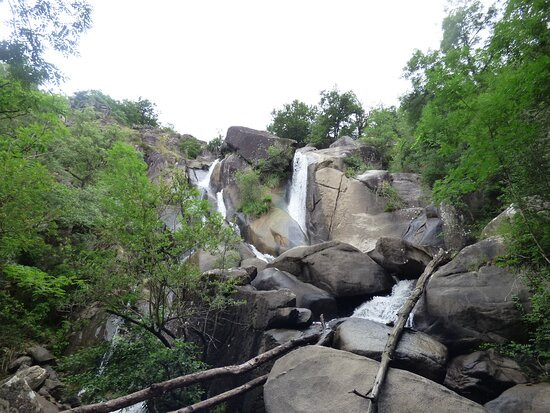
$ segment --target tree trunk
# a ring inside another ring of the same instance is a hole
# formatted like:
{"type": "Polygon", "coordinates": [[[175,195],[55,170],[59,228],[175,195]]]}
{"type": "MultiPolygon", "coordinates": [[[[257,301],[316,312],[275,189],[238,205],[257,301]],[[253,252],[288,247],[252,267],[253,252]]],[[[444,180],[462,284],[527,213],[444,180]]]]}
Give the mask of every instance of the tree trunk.
{"type": "Polygon", "coordinates": [[[398,319],[389,337],[382,355],[380,365],[372,387],[365,395],[354,389],[353,393],[370,401],[367,413],[376,413],[378,398],[386,376],[390,361],[398,344],[407,320],[415,305],[423,293],[429,279],[439,266],[449,261],[450,257],[449,253],[440,249],[429,264],[426,267],[423,273],[417,282],[415,288],[403,306],[398,314],[398,319]]]}
{"type": "Polygon", "coordinates": [[[202,401],[190,406],[171,412],[169,413],[190,413],[200,411],[210,407],[212,407],[240,394],[244,393],[254,388],[264,384],[267,380],[268,374],[261,376],[256,378],[240,386],[225,392],[202,401]]]}
{"type": "Polygon", "coordinates": [[[257,356],[239,365],[235,365],[215,368],[182,376],[162,382],[153,384],[149,387],[115,399],[104,402],[84,406],[76,407],[62,413],[106,413],[132,405],[161,395],[169,391],[212,379],[228,376],[241,374],[251,370],[260,365],[287,352],[295,347],[317,341],[322,333],[314,333],[287,342],[257,356]]]}

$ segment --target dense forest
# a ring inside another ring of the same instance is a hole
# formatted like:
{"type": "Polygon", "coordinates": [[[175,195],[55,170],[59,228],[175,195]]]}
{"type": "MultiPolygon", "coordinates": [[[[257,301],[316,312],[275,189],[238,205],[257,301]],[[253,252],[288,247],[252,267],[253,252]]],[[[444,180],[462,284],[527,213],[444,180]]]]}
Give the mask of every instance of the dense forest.
{"type": "MultiPolygon", "coordinates": [[[[99,91],[82,91],[68,97],[49,92],[47,87],[64,81],[62,71],[46,60],[45,51],[52,49],[66,55],[77,53],[79,37],[92,25],[93,10],[87,2],[16,0],[12,4],[12,35],[0,45],[0,376],[7,376],[9,364],[29,346],[39,344],[54,352],[69,397],[84,388],[83,403],[114,398],[159,381],[207,368],[201,347],[200,327],[214,314],[240,303],[232,295],[237,279],[202,274],[194,261],[180,259],[198,249],[224,253],[219,268],[229,268],[240,238],[189,182],[188,175],[178,166],[203,155],[218,156],[224,151],[222,136],[205,143],[159,124],[155,103],[144,98],[118,101],[99,91]],[[127,334],[118,342],[102,375],[96,372],[110,343],[68,352],[69,336],[82,327],[77,316],[91,304],[126,321],[127,334]],[[157,153],[170,160],[169,167],[153,177],[147,167],[157,153]],[[179,225],[171,229],[163,217],[172,210],[180,217],[179,225]]],[[[381,167],[392,172],[419,173],[423,185],[431,190],[433,204],[451,204],[466,217],[465,224],[471,241],[477,240],[485,224],[512,205],[514,214],[501,229],[510,249],[496,264],[518,270],[532,293],[529,307],[521,309],[530,340],[484,344],[524,364],[537,380],[547,380],[550,352],[550,3],[546,0],[508,0],[486,9],[479,1],[467,1],[450,10],[442,24],[443,36],[439,50],[415,51],[402,72],[412,88],[400,98],[400,106],[364,108],[353,91],[323,90],[315,107],[297,100],[273,110],[268,130],[272,135],[297,141],[297,147],[327,148],[345,135],[375,150],[381,167]]],[[[262,216],[271,206],[270,188],[281,186],[293,173],[286,167],[293,155],[272,146],[269,158],[237,176],[243,197],[242,211],[251,216],[262,216]]],[[[154,400],[155,411],[166,411],[203,399],[206,389],[197,386],[154,400]]],[[[348,178],[375,167],[357,156],[346,159],[348,178]]]]}

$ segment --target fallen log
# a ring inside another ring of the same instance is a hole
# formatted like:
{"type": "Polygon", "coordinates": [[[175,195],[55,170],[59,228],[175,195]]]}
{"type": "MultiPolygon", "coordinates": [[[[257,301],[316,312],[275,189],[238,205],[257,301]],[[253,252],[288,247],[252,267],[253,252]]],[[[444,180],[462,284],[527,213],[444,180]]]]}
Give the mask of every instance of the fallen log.
{"type": "Polygon", "coordinates": [[[241,364],[229,366],[214,368],[178,377],[161,382],[155,383],[148,387],[130,394],[114,399],[103,402],[77,407],[61,412],[62,413],[108,413],[161,395],[172,390],[189,386],[196,383],[227,376],[238,375],[250,371],[259,365],[279,356],[296,347],[318,341],[322,333],[313,333],[302,337],[291,340],[257,356],[241,364]]]}
{"type": "Polygon", "coordinates": [[[451,255],[446,251],[440,249],[427,266],[418,280],[414,289],[411,294],[398,313],[398,318],[389,337],[382,355],[379,368],[373,384],[370,390],[363,394],[356,389],[351,392],[370,401],[367,413],[377,413],[377,404],[380,392],[382,387],[391,361],[395,350],[400,339],[407,320],[415,305],[423,293],[429,279],[439,266],[449,261],[451,255]]]}
{"type": "Polygon", "coordinates": [[[188,413],[197,412],[216,405],[248,391],[263,384],[267,381],[268,376],[267,374],[256,378],[240,386],[192,405],[184,408],[179,409],[169,413],[188,413]]]}

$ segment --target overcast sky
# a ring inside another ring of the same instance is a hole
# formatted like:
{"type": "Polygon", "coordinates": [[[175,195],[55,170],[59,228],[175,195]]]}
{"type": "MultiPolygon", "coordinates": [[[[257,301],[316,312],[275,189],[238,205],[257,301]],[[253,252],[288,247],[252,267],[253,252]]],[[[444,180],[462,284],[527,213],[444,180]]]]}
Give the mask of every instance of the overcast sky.
{"type": "Polygon", "coordinates": [[[320,91],[336,85],[342,91],[352,89],[366,108],[378,104],[398,104],[398,98],[408,87],[408,82],[401,78],[404,65],[415,49],[437,48],[441,37],[441,26],[446,0],[341,0],[335,1],[313,0],[218,0],[182,1],[170,0],[90,0],[93,7],[93,28],[83,36],[80,46],[80,57],[56,61],[70,79],[61,89],[67,94],[83,89],[99,89],[117,99],[144,97],[156,102],[162,123],[172,123],[179,132],[190,133],[203,140],[209,140],[232,125],[241,125],[264,130],[271,118],[270,111],[296,98],[313,105],[318,102],[320,91]]]}

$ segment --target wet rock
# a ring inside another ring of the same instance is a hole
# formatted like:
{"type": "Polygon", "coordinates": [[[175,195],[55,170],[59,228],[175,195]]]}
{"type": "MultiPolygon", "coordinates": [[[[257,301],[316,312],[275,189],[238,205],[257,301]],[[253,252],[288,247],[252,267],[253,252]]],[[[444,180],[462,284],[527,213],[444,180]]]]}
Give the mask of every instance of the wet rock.
{"type": "Polygon", "coordinates": [[[312,324],[313,318],[311,310],[304,308],[290,308],[280,308],[275,311],[266,328],[304,328],[312,324]]]}
{"type": "Polygon", "coordinates": [[[278,255],[296,246],[308,244],[307,240],[300,227],[288,214],[288,213],[280,208],[272,208],[269,212],[249,222],[244,229],[243,234],[249,243],[254,245],[262,252],[272,255],[278,255]]]}
{"type": "Polygon", "coordinates": [[[418,245],[432,247],[445,247],[444,226],[443,220],[439,218],[437,211],[433,206],[426,207],[421,215],[411,221],[402,236],[404,240],[418,245]]]}
{"type": "Polygon", "coordinates": [[[550,411],[550,383],[529,384],[523,384],[517,385],[505,391],[497,398],[485,404],[485,408],[492,413],[546,413],[550,411]]]}
{"type": "Polygon", "coordinates": [[[427,265],[431,260],[436,251],[428,248],[413,244],[398,238],[383,237],[378,240],[374,251],[368,254],[371,258],[386,270],[398,277],[400,279],[414,279],[419,277],[422,273],[427,265]]]}
{"type": "Polygon", "coordinates": [[[334,241],[320,244],[293,248],[275,259],[267,267],[289,272],[294,275],[300,280],[314,285],[328,292],[336,298],[368,295],[384,293],[389,291],[394,283],[392,278],[377,264],[367,255],[350,245],[334,241]]]}
{"type": "Polygon", "coordinates": [[[516,300],[523,306],[529,306],[529,292],[522,282],[520,275],[513,273],[507,268],[490,265],[493,260],[505,251],[503,240],[498,238],[490,238],[465,248],[450,262],[439,269],[431,278],[423,295],[414,310],[414,324],[415,328],[428,334],[455,350],[466,350],[482,342],[501,342],[506,339],[512,339],[522,341],[526,339],[525,327],[516,300]]]}
{"type": "Polygon", "coordinates": [[[257,270],[259,272],[260,272],[266,268],[267,262],[264,261],[258,258],[249,258],[247,259],[246,259],[241,262],[241,266],[246,267],[254,266],[257,270]]]}
{"type": "MultiPolygon", "coordinates": [[[[380,363],[373,360],[344,351],[315,346],[308,346],[293,351],[276,361],[264,387],[264,399],[267,413],[332,413],[336,412],[357,413],[364,413],[368,404],[366,400],[350,393],[355,389],[361,390],[367,389],[373,382],[380,363]]],[[[462,397],[440,385],[418,375],[400,369],[390,369],[378,405],[378,413],[416,413],[420,412],[471,413],[486,412],[482,406],[462,397]]]]}
{"type": "MultiPolygon", "coordinates": [[[[390,365],[394,367],[404,369],[441,383],[445,376],[445,366],[447,358],[447,350],[445,346],[424,333],[406,330],[403,334],[396,349],[390,365]]],[[[335,335],[334,347],[380,361],[383,352],[392,328],[370,320],[358,318],[350,318],[337,327],[335,335]]]]}
{"type": "Polygon", "coordinates": [[[288,272],[279,270],[275,268],[267,268],[261,271],[251,284],[259,290],[274,290],[284,288],[291,290],[296,296],[296,306],[310,309],[317,318],[323,313],[327,320],[336,315],[336,301],[329,293],[311,284],[302,282],[293,275],[288,272]]]}
{"type": "Polygon", "coordinates": [[[320,323],[316,323],[309,326],[308,328],[300,330],[294,329],[273,329],[267,330],[264,334],[262,338],[262,343],[260,347],[259,353],[262,353],[287,342],[296,339],[312,334],[319,333],[322,328],[320,323]]]}
{"type": "Polygon", "coordinates": [[[453,359],[449,364],[446,375],[444,385],[462,395],[479,403],[484,403],[496,397],[505,390],[517,384],[527,383],[527,377],[522,373],[518,364],[514,361],[500,356],[493,350],[487,351],[479,351],[466,355],[459,356],[453,359]]]}

